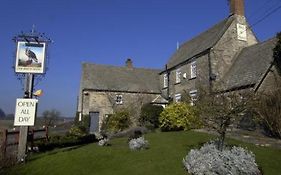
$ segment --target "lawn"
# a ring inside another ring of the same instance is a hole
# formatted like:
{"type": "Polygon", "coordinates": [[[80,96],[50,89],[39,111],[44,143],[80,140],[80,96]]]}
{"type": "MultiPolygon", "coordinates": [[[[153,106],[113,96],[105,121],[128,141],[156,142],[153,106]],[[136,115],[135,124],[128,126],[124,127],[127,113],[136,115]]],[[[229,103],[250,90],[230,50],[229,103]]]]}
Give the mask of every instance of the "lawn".
{"type": "MultiPolygon", "coordinates": [[[[16,166],[7,173],[11,175],[17,174],[22,175],[61,175],[65,174],[70,175],[135,175],[141,175],[145,174],[150,175],[182,175],[187,174],[183,168],[182,161],[183,157],[187,154],[190,149],[196,147],[201,143],[209,140],[212,136],[206,134],[194,132],[169,132],[165,133],[152,133],[145,136],[145,138],[150,142],[150,149],[137,152],[138,151],[129,151],[126,138],[116,139],[112,140],[112,146],[108,147],[100,147],[95,143],[80,147],[76,149],[67,149],[57,150],[42,154],[31,156],[27,164],[16,166]]],[[[234,140],[228,140],[229,143],[238,145],[241,144],[251,150],[256,154],[258,163],[262,168],[265,175],[273,175],[280,174],[281,170],[280,161],[281,163],[281,150],[278,149],[257,147],[254,145],[242,143],[234,140]]]]}

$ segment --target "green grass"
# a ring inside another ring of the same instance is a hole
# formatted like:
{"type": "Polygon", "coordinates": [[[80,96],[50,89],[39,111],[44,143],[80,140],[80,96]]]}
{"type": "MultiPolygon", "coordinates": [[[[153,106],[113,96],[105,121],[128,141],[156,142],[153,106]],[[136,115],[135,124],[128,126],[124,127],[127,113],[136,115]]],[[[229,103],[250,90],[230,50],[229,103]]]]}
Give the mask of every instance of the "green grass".
{"type": "MultiPolygon", "coordinates": [[[[32,156],[27,164],[17,166],[10,170],[8,174],[12,175],[16,174],[23,175],[51,175],[61,175],[65,174],[70,175],[93,175],[141,175],[145,174],[150,175],[183,175],[187,174],[183,168],[182,160],[191,148],[198,147],[198,144],[208,141],[212,136],[206,134],[194,132],[168,132],[166,133],[152,133],[145,136],[145,138],[150,142],[150,149],[137,152],[138,151],[130,151],[128,147],[126,138],[116,139],[112,140],[112,146],[108,147],[100,147],[95,144],[91,144],[75,149],[69,150],[65,149],[61,150],[57,150],[47,153],[32,156]]],[[[266,175],[273,175],[280,174],[281,170],[280,161],[281,163],[281,150],[270,148],[262,148],[249,144],[242,143],[244,147],[247,147],[255,153],[257,157],[257,161],[266,175]]],[[[241,144],[241,142],[230,140],[230,144],[241,144]]]]}

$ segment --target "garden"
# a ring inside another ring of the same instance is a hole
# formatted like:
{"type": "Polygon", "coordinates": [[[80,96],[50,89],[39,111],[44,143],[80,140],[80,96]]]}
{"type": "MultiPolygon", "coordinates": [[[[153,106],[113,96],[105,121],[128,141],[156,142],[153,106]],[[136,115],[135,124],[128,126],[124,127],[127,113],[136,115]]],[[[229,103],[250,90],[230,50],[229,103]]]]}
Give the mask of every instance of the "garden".
{"type": "MultiPolygon", "coordinates": [[[[127,138],[117,138],[110,141],[111,146],[100,146],[96,143],[88,144],[89,145],[68,148],[58,149],[49,152],[37,154],[30,157],[28,161],[25,165],[19,165],[12,168],[6,173],[12,175],[22,174],[37,175],[51,174],[55,175],[70,174],[77,174],[86,175],[90,174],[109,175],[113,174],[118,175],[140,174],[159,175],[159,174],[166,175],[174,174],[175,175],[181,175],[188,174],[184,167],[183,160],[190,150],[198,148],[204,143],[216,137],[207,134],[190,131],[179,131],[175,132],[156,132],[147,134],[143,137],[149,142],[149,148],[138,151],[129,150],[127,138]]],[[[252,144],[243,143],[236,140],[227,139],[227,143],[231,145],[241,146],[250,150],[255,154],[256,160],[257,163],[265,175],[275,175],[280,173],[281,169],[280,165],[281,157],[281,150],[279,149],[259,147],[252,144]]]]}
{"type": "Polygon", "coordinates": [[[188,99],[184,102],[171,103],[164,109],[160,106],[149,104],[142,104],[137,121],[131,118],[136,112],[128,107],[116,109],[114,113],[104,118],[101,127],[101,132],[94,135],[88,134],[89,128],[89,116],[85,116],[81,122],[76,118],[75,123],[65,136],[51,136],[48,142],[37,142],[37,152],[30,152],[26,163],[0,169],[0,173],[13,175],[18,174],[97,174],[101,175],[108,174],[124,175],[129,174],[187,174],[196,175],[205,174],[223,175],[227,174],[240,175],[274,175],[280,172],[281,151],[280,147],[261,146],[232,139],[227,137],[230,130],[234,128],[242,128],[250,130],[261,129],[267,137],[280,141],[281,136],[280,105],[281,90],[278,89],[270,94],[256,96],[252,93],[205,94],[203,90],[196,100],[195,107],[188,99]]]}

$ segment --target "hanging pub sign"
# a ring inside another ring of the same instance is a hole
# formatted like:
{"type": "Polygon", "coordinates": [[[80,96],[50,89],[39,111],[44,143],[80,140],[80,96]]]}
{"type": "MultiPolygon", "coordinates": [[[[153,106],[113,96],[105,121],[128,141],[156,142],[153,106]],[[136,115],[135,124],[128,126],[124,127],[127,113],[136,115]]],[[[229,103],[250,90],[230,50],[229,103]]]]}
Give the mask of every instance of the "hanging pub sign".
{"type": "Polygon", "coordinates": [[[16,60],[15,71],[17,73],[27,73],[42,74],[44,73],[46,53],[46,43],[44,42],[32,42],[18,41],[17,44],[16,60]]]}
{"type": "Polygon", "coordinates": [[[14,126],[34,126],[36,113],[37,106],[38,100],[36,99],[30,99],[18,98],[16,102],[16,108],[15,113],[14,126]]]}

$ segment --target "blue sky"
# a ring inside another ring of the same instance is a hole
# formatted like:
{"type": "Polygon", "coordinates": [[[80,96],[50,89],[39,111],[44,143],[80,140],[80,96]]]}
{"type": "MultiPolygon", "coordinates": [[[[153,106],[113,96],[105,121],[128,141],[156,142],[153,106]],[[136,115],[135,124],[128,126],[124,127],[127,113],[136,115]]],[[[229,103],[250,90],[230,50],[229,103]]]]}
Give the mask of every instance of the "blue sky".
{"type": "MultiPolygon", "coordinates": [[[[49,68],[44,78],[36,84],[35,89],[43,89],[44,94],[39,100],[39,116],[44,110],[57,109],[65,116],[73,117],[75,113],[81,73],[81,62],[91,62],[99,64],[109,64],[119,66],[123,66],[126,58],[131,57],[135,67],[163,68],[168,59],[176,50],[177,42],[182,43],[194,37],[228,16],[229,10],[226,0],[199,0],[193,1],[187,0],[65,0],[1,0],[0,5],[0,106],[6,113],[14,113],[16,99],[23,96],[22,84],[17,78],[12,68],[16,46],[11,39],[22,31],[30,31],[34,23],[38,32],[44,33],[55,41],[49,48],[49,68]]],[[[281,4],[281,0],[245,0],[245,6],[246,16],[250,25],[254,25],[253,30],[260,41],[268,39],[275,36],[276,32],[281,31],[281,9],[277,9],[281,4]],[[275,9],[276,12],[259,22],[264,17],[275,9]]]]}

